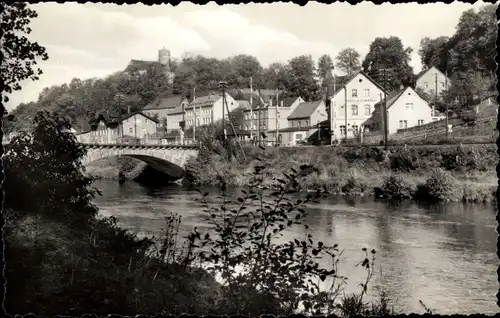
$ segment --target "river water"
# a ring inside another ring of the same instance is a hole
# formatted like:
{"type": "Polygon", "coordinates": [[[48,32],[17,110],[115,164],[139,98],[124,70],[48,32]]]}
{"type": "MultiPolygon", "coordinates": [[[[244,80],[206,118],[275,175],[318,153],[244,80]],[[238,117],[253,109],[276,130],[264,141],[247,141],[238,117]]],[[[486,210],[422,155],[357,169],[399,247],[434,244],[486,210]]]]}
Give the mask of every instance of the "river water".
{"type": "MultiPolygon", "coordinates": [[[[388,292],[396,310],[405,313],[423,313],[425,309],[420,305],[419,299],[436,314],[464,314],[479,313],[494,314],[500,312],[496,304],[496,294],[499,289],[496,271],[499,263],[496,254],[496,208],[492,205],[468,205],[455,203],[424,205],[409,200],[396,205],[367,198],[330,197],[309,205],[306,221],[315,240],[319,240],[331,245],[338,243],[340,249],[345,249],[338,273],[350,277],[346,292],[359,291],[359,285],[366,278],[364,270],[354,266],[364,258],[363,247],[376,250],[376,269],[370,290],[370,295],[376,295],[381,287],[388,292]]],[[[196,191],[175,185],[159,188],[149,188],[134,182],[130,182],[120,185],[115,181],[97,181],[94,185],[104,193],[94,201],[104,216],[116,215],[120,225],[142,235],[160,235],[165,225],[164,218],[171,211],[182,216],[181,232],[185,234],[196,226],[203,232],[208,228],[208,219],[197,200],[200,196],[196,191]]],[[[287,239],[304,239],[304,228],[297,228],[296,232],[288,233],[287,239]]],[[[212,193],[217,193],[217,189],[207,189],[212,193]]],[[[232,196],[237,196],[237,191],[233,190],[232,196]]]]}

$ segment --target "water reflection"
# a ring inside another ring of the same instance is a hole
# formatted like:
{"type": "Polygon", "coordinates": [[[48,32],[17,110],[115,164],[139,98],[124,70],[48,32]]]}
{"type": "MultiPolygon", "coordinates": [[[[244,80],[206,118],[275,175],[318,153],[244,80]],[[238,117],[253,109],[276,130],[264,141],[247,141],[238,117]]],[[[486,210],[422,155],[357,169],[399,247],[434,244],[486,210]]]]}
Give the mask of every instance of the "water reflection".
{"type": "MultiPolygon", "coordinates": [[[[329,197],[318,202],[310,204],[305,221],[315,239],[331,245],[335,243],[345,250],[340,274],[349,276],[348,292],[358,290],[357,284],[364,279],[365,272],[354,265],[365,257],[360,248],[376,248],[377,271],[373,281],[373,294],[383,287],[392,297],[397,297],[396,308],[408,313],[413,312],[422,313],[423,309],[419,304],[419,299],[440,314],[462,313],[466,314],[479,312],[492,314],[498,312],[495,295],[499,286],[495,272],[498,264],[496,253],[495,209],[489,205],[439,204],[424,204],[411,201],[396,202],[378,201],[368,198],[329,197]]],[[[201,229],[208,228],[207,218],[197,200],[201,197],[196,191],[176,185],[158,188],[146,188],[135,183],[127,183],[121,186],[113,182],[99,182],[95,185],[103,191],[103,196],[95,199],[103,215],[115,215],[123,226],[142,234],[150,235],[159,234],[164,226],[164,217],[167,212],[175,212],[182,216],[181,230],[184,235],[195,226],[201,229]]],[[[304,227],[298,227],[282,236],[282,241],[305,237],[304,227]]],[[[212,197],[218,190],[208,189],[210,200],[215,203],[218,199],[212,197]]],[[[230,195],[234,197],[240,194],[237,189],[230,189],[230,195]]]]}

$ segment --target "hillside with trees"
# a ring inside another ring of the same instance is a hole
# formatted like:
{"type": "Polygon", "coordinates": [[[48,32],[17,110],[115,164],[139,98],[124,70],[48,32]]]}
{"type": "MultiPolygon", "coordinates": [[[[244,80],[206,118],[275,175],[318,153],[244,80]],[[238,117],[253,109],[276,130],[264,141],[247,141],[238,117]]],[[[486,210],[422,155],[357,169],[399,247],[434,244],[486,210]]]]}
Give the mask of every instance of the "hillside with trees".
{"type": "MultiPolygon", "coordinates": [[[[285,63],[275,62],[264,68],[256,57],[244,54],[220,59],[197,55],[185,54],[178,60],[173,60],[172,67],[175,77],[173,84],[169,86],[167,77],[158,69],[153,66],[145,74],[130,74],[120,71],[100,79],[83,79],[74,78],[70,83],[46,88],[40,93],[37,101],[20,104],[12,113],[15,117],[14,121],[5,123],[5,132],[28,128],[37,110],[47,110],[68,117],[74,128],[78,130],[85,129],[89,120],[98,112],[117,114],[118,106],[113,96],[120,92],[124,97],[121,103],[122,111],[138,111],[158,97],[179,94],[191,98],[195,86],[197,91],[218,90],[218,81],[227,80],[229,90],[249,87],[249,78],[253,77],[253,88],[279,88],[285,96],[300,96],[306,100],[315,100],[322,97],[322,83],[327,70],[335,65],[342,73],[351,74],[360,69],[382,84],[385,78],[388,90],[398,90],[400,85],[414,86],[416,76],[410,64],[410,55],[413,49],[404,45],[400,38],[392,36],[387,38],[376,38],[370,45],[369,52],[361,63],[359,59],[360,54],[351,48],[344,49],[335,57],[335,61],[326,53],[315,62],[310,55],[296,56],[285,63]]],[[[453,88],[442,97],[449,106],[456,105],[459,109],[469,107],[490,96],[495,90],[495,43],[497,30],[495,12],[496,5],[486,5],[477,12],[471,9],[463,13],[457,25],[455,34],[451,37],[426,38],[422,39],[419,52],[424,69],[434,65],[451,77],[453,88]]],[[[437,109],[444,108],[439,104],[437,109]]]]}

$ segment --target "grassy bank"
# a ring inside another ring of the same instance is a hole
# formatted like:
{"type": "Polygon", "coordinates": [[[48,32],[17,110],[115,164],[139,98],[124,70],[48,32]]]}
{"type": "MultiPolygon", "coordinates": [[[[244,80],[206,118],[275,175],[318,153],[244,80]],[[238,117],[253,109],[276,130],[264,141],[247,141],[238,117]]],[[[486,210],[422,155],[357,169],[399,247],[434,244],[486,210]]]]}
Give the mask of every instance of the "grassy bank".
{"type": "Polygon", "coordinates": [[[280,175],[292,167],[308,163],[314,167],[313,173],[296,181],[303,190],[315,190],[325,187],[330,193],[348,195],[373,195],[385,197],[395,197],[402,196],[415,199],[474,202],[489,202],[495,200],[497,181],[495,169],[498,159],[495,146],[486,146],[479,148],[469,147],[425,148],[393,149],[386,152],[380,149],[372,148],[299,147],[273,148],[244,147],[246,161],[238,154],[240,160],[228,162],[226,153],[221,147],[215,146],[210,156],[205,155],[190,161],[185,169],[190,173],[184,182],[197,185],[215,185],[223,183],[238,187],[248,185],[252,177],[252,171],[256,165],[266,165],[268,169],[265,180],[266,186],[274,187],[278,184],[271,177],[280,175]]]}
{"type": "Polygon", "coordinates": [[[133,179],[139,175],[143,171],[146,166],[146,164],[140,160],[129,157],[121,156],[123,157],[111,157],[96,161],[91,163],[86,166],[86,173],[97,179],[110,180],[117,180],[120,172],[124,175],[126,179],[133,179]]]}

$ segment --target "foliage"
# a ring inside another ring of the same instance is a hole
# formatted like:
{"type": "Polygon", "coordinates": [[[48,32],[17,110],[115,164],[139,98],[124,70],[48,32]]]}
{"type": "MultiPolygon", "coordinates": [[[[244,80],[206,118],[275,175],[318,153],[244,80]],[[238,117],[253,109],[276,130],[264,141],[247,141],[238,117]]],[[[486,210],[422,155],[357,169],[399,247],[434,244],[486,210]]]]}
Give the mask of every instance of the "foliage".
{"type": "Polygon", "coordinates": [[[400,38],[392,36],[387,38],[376,38],[370,45],[369,51],[362,64],[363,71],[372,78],[382,84],[385,78],[387,91],[398,90],[401,85],[410,86],[414,83],[414,78],[413,69],[409,63],[411,59],[412,48],[408,47],[404,48],[403,44],[400,38]],[[387,68],[387,74],[384,73],[387,68]]]}
{"type": "Polygon", "coordinates": [[[355,49],[351,48],[347,48],[341,51],[340,51],[336,58],[336,65],[339,69],[347,74],[347,76],[350,76],[360,69],[361,69],[361,64],[359,60],[360,55],[355,49]]]}
{"type": "MultiPolygon", "coordinates": [[[[27,7],[28,3],[20,2],[12,3],[0,2],[0,23],[2,32],[1,39],[2,44],[0,50],[2,57],[2,62],[0,67],[3,83],[3,91],[8,94],[21,89],[20,82],[27,79],[38,80],[42,73],[42,69],[34,69],[37,64],[36,59],[41,57],[43,60],[47,60],[48,56],[44,47],[35,42],[30,41],[25,35],[30,34],[32,30],[29,26],[30,21],[38,16],[37,12],[27,7]]],[[[8,102],[9,98],[4,94],[2,94],[2,102],[8,102]]]]}
{"type": "Polygon", "coordinates": [[[334,64],[332,59],[329,55],[325,54],[319,58],[318,63],[318,75],[322,82],[323,87],[324,86],[328,71],[334,68],[334,64]]]}
{"type": "Polygon", "coordinates": [[[67,131],[70,127],[69,120],[41,110],[34,118],[34,129],[31,133],[24,132],[14,138],[6,149],[3,160],[6,167],[6,178],[3,188],[6,194],[5,206],[26,212],[39,213],[57,219],[64,219],[68,221],[85,222],[97,214],[97,208],[90,202],[99,191],[89,188],[94,179],[84,175],[81,160],[86,152],[85,148],[78,142],[73,134],[67,131]],[[31,193],[29,201],[19,193],[31,193]]]}
{"type": "Polygon", "coordinates": [[[418,52],[420,56],[422,65],[425,70],[433,66],[434,66],[444,73],[448,67],[447,53],[448,48],[447,46],[449,38],[445,36],[441,36],[432,40],[428,37],[424,37],[420,42],[420,48],[418,52]]]}
{"type": "Polygon", "coordinates": [[[409,172],[417,169],[420,165],[419,159],[417,153],[413,151],[407,150],[403,150],[401,151],[397,151],[393,152],[390,156],[390,166],[392,170],[397,171],[409,172]]]}
{"type": "Polygon", "coordinates": [[[384,178],[384,182],[380,188],[379,187],[375,188],[375,196],[380,197],[394,199],[399,199],[412,198],[412,191],[410,185],[406,183],[402,175],[397,173],[393,173],[388,177],[384,178]]]}
{"type": "Polygon", "coordinates": [[[315,64],[310,55],[304,55],[291,59],[288,63],[287,70],[288,80],[286,86],[288,93],[293,96],[300,96],[306,101],[312,101],[318,99],[319,88],[315,79],[316,71],[315,64]]]}
{"type": "Polygon", "coordinates": [[[454,182],[453,178],[450,173],[439,168],[432,171],[432,175],[428,178],[424,184],[419,184],[417,190],[416,194],[417,198],[429,201],[441,201],[450,200],[451,196],[453,198],[454,182]]]}
{"type": "MultiPolygon", "coordinates": [[[[345,280],[336,274],[339,252],[336,245],[329,247],[320,242],[314,242],[311,234],[307,234],[308,227],[303,221],[306,214],[305,204],[320,197],[324,192],[320,190],[303,200],[292,201],[288,194],[296,192],[297,178],[307,176],[312,170],[312,166],[302,165],[299,171],[292,169],[290,173],[286,173],[284,179],[275,179],[279,185],[277,191],[267,194],[262,184],[266,166],[256,166],[249,188],[242,191],[243,196],[234,201],[227,201],[225,194],[226,184],[222,185],[222,202],[220,207],[214,207],[203,201],[205,211],[212,220],[214,232],[203,235],[196,232],[200,248],[198,255],[203,262],[207,262],[208,268],[221,274],[223,289],[223,299],[232,301],[223,302],[217,313],[248,315],[272,314],[281,315],[297,312],[299,305],[303,305],[305,312],[314,314],[331,313],[336,309],[335,299],[340,293],[338,283],[345,280]],[[305,228],[306,234],[303,240],[294,239],[288,242],[278,240],[288,228],[301,225],[305,228]],[[332,269],[321,268],[316,259],[322,255],[330,257],[334,265],[332,269]],[[322,292],[318,282],[332,279],[331,293],[322,292]],[[274,198],[271,202],[264,198],[269,195],[274,198]]],[[[370,261],[367,254],[362,264],[369,272],[367,280],[362,286],[361,298],[366,291],[374,258],[370,261]]],[[[202,197],[207,198],[207,192],[202,197]]]]}

